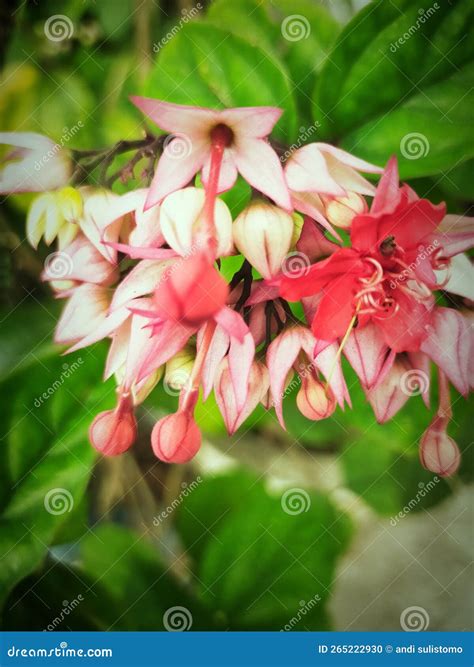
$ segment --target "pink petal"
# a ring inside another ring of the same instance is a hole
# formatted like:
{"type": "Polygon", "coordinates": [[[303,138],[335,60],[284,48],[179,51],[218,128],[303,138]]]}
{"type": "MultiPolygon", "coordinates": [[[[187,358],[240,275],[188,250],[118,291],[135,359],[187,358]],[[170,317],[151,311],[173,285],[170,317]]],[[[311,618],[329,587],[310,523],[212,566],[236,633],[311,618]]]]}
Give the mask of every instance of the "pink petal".
{"type": "Polygon", "coordinates": [[[383,173],[383,168],[377,166],[358,158],[343,150],[327,143],[318,142],[315,144],[322,153],[328,153],[342,163],[351,168],[360,171],[368,173],[383,173]]]}
{"type": "MultiPolygon", "coordinates": [[[[232,188],[236,181],[238,173],[237,170],[232,149],[226,149],[223,156],[219,176],[217,192],[218,194],[226,191],[232,188]]],[[[210,155],[206,160],[203,167],[201,176],[203,184],[207,187],[210,167],[210,155]]]]}
{"type": "Polygon", "coordinates": [[[448,269],[441,271],[436,271],[437,282],[442,285],[443,291],[458,295],[470,300],[474,302],[474,267],[469,257],[463,254],[459,254],[451,258],[450,265],[448,269]],[[449,279],[445,282],[447,276],[449,279]]]}
{"type": "Polygon", "coordinates": [[[236,135],[253,138],[263,138],[270,134],[274,126],[282,114],[283,110],[276,107],[244,107],[227,109],[219,112],[219,121],[227,125],[233,130],[236,135]]]}
{"type": "Polygon", "coordinates": [[[249,329],[241,315],[234,310],[226,306],[225,306],[214,315],[215,320],[229,336],[236,339],[243,344],[245,336],[249,333],[249,329]]]}
{"type": "Polygon", "coordinates": [[[247,398],[249,376],[255,352],[255,346],[254,339],[249,331],[240,342],[237,338],[231,338],[228,357],[229,361],[229,370],[236,402],[237,410],[240,411],[243,407],[247,398]]]}
{"type": "Polygon", "coordinates": [[[179,256],[173,249],[146,247],[135,247],[121,243],[107,242],[103,244],[128,255],[133,259],[163,260],[179,256]]]}
{"type": "Polygon", "coordinates": [[[77,343],[67,350],[69,353],[86,347],[110,335],[123,324],[123,323],[130,315],[130,311],[125,306],[107,315],[99,325],[94,328],[94,331],[83,338],[77,343]]]}
{"type": "Polygon", "coordinates": [[[443,256],[449,257],[465,251],[471,248],[474,244],[474,217],[470,217],[457,215],[446,215],[439,226],[434,235],[439,242],[443,250],[443,256]]]}
{"type": "Polygon", "coordinates": [[[331,233],[333,237],[340,241],[343,241],[337,231],[326,218],[324,214],[325,208],[320,198],[316,193],[291,191],[291,199],[293,207],[298,211],[308,216],[320,224],[324,228],[331,233]]]}
{"type": "Polygon", "coordinates": [[[399,177],[398,172],[398,165],[396,156],[392,156],[388,162],[384,172],[378,184],[377,189],[372,204],[370,212],[373,214],[378,214],[384,212],[388,213],[393,211],[400,201],[399,177]]]}
{"type": "Polygon", "coordinates": [[[345,401],[351,406],[351,403],[349,394],[342,370],[340,356],[336,357],[339,347],[338,343],[332,343],[316,356],[314,362],[318,370],[322,372],[326,379],[340,407],[343,409],[345,401]]]}
{"type": "Polygon", "coordinates": [[[299,329],[294,328],[285,331],[274,339],[268,348],[266,357],[270,378],[270,386],[273,402],[278,419],[282,427],[285,428],[282,407],[286,378],[301,349],[302,342],[299,329]]]}
{"type": "Polygon", "coordinates": [[[333,178],[330,174],[324,157],[318,148],[316,144],[312,143],[302,147],[294,152],[287,162],[285,169],[285,175],[289,189],[298,192],[309,192],[318,193],[336,196],[344,196],[347,192],[333,178]]]}
{"type": "Polygon", "coordinates": [[[153,345],[148,349],[148,353],[142,361],[140,368],[137,370],[136,383],[140,382],[165,363],[178,352],[182,349],[190,337],[195,331],[195,329],[184,326],[178,322],[166,321],[152,337],[153,345]]]}
{"type": "Polygon", "coordinates": [[[245,304],[247,306],[251,306],[278,298],[279,293],[279,289],[278,285],[271,285],[263,280],[252,282],[251,293],[245,304]]]}
{"type": "Polygon", "coordinates": [[[428,336],[421,345],[421,349],[438,365],[458,391],[463,395],[467,395],[469,390],[469,378],[468,374],[470,350],[472,342],[472,333],[466,319],[456,310],[449,308],[438,308],[434,310],[432,322],[428,336]]]}
{"type": "Polygon", "coordinates": [[[131,322],[132,318],[128,318],[121,326],[117,328],[111,336],[111,343],[107,357],[104,375],[104,381],[110,377],[120,369],[125,364],[126,360],[130,336],[131,322]]]}
{"type": "Polygon", "coordinates": [[[359,378],[363,386],[368,390],[376,385],[388,353],[389,349],[379,328],[374,323],[370,323],[365,326],[353,329],[348,338],[344,347],[343,352],[359,378]]]}
{"type": "MultiPolygon", "coordinates": [[[[165,196],[178,189],[187,185],[190,181],[201,168],[209,154],[209,144],[208,140],[189,140],[189,153],[186,149],[181,157],[171,155],[172,147],[172,142],[168,145],[168,150],[165,149],[159,160],[146,203],[145,208],[147,210],[153,206],[161,202],[165,196]]],[[[171,141],[181,141],[179,137],[171,141]]]]}
{"type": "Polygon", "coordinates": [[[379,384],[367,393],[368,400],[374,411],[376,418],[379,423],[384,423],[390,420],[405,404],[410,396],[410,392],[401,390],[404,385],[403,375],[408,371],[408,364],[404,364],[400,361],[396,361],[387,375],[379,384]]]}
{"type": "MultiPolygon", "coordinates": [[[[203,400],[206,400],[212,390],[217,370],[229,347],[229,336],[222,327],[217,326],[214,332],[203,366],[201,381],[203,389],[203,400]]],[[[201,327],[197,337],[197,349],[199,349],[202,336],[203,327],[201,327]]],[[[205,323],[204,327],[208,326],[205,323]]]]}
{"type": "Polygon", "coordinates": [[[202,135],[204,129],[208,129],[218,121],[218,112],[205,108],[194,106],[181,105],[162,101],[156,99],[138,96],[131,96],[131,100],[144,114],[150,118],[162,129],[171,133],[184,133],[188,135],[202,135]]]}
{"type": "Polygon", "coordinates": [[[61,344],[66,343],[66,344],[83,339],[96,330],[105,320],[110,298],[108,289],[102,286],[93,284],[86,283],[76,288],[71,291],[71,296],[64,309],[57,325],[54,338],[55,342],[61,344]]]}
{"type": "Polygon", "coordinates": [[[266,141],[259,139],[239,139],[235,149],[235,160],[238,170],[246,181],[255,188],[272,199],[278,205],[287,210],[291,210],[291,201],[284,178],[281,164],[275,152],[266,141]]]}
{"type": "Polygon", "coordinates": [[[309,217],[305,217],[300,236],[296,245],[296,249],[306,255],[311,262],[328,256],[337,250],[339,246],[326,238],[318,225],[309,217]]]}
{"type": "MultiPolygon", "coordinates": [[[[132,317],[131,331],[125,370],[125,374],[123,386],[126,391],[130,390],[137,377],[139,372],[143,367],[144,360],[147,359],[149,354],[154,347],[154,343],[152,334],[147,326],[149,319],[136,314],[135,313],[132,317]]],[[[152,303],[150,299],[141,299],[141,307],[145,308],[152,303]]]]}
{"type": "Polygon", "coordinates": [[[122,281],[115,291],[110,307],[111,311],[123,306],[133,299],[147,295],[152,293],[159,283],[164,273],[174,265],[174,261],[150,260],[145,259],[138,263],[122,281]]]}

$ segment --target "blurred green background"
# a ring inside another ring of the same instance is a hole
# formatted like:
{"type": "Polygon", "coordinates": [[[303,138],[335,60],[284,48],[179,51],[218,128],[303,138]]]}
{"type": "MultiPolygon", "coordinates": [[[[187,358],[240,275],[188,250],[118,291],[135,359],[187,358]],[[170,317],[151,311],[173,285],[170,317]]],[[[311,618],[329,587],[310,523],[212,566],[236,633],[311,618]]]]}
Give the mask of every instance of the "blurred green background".
{"type": "MultiPolygon", "coordinates": [[[[294,394],[284,399],[288,433],[281,432],[273,414],[260,408],[233,438],[228,438],[213,398],[198,407],[198,420],[207,440],[197,460],[183,467],[169,467],[155,460],[149,446],[149,433],[156,418],[175,408],[176,398],[157,388],[141,409],[139,443],[119,459],[98,460],[87,440],[87,428],[95,413],[114,404],[114,386],[100,381],[107,347],[99,345],[64,358],[51,339],[60,308],[39,278],[47,248],[35,254],[25,241],[24,220],[30,196],[3,199],[0,216],[1,377],[0,522],[2,627],[16,629],[167,630],[167,613],[177,607],[186,608],[193,629],[400,629],[399,613],[411,605],[423,606],[431,618],[431,629],[467,629],[471,624],[469,564],[470,511],[465,488],[472,478],[472,407],[455,395],[452,434],[464,452],[462,468],[455,480],[437,481],[418,464],[418,440],[431,417],[417,396],[387,425],[378,425],[352,372],[345,368],[354,409],[314,424],[298,414],[294,394]],[[61,500],[53,513],[45,506],[55,491],[61,500]]],[[[224,106],[273,104],[286,110],[274,135],[288,146],[309,135],[306,141],[331,141],[382,165],[394,152],[399,156],[401,173],[420,194],[447,201],[450,212],[468,213],[473,199],[473,77],[472,3],[468,0],[434,3],[424,9],[414,2],[319,2],[308,0],[219,0],[197,3],[142,0],[80,0],[37,2],[7,2],[2,10],[0,129],[42,132],[58,141],[77,126],[70,148],[94,148],[141,136],[145,123],[127,96],[140,93],[179,103],[224,106]],[[415,157],[406,150],[406,137],[422,135],[422,153],[415,157]],[[60,16],[65,33],[48,32],[49,19],[60,16]]],[[[244,189],[226,195],[234,214],[244,206],[249,193],[244,189]]]]}

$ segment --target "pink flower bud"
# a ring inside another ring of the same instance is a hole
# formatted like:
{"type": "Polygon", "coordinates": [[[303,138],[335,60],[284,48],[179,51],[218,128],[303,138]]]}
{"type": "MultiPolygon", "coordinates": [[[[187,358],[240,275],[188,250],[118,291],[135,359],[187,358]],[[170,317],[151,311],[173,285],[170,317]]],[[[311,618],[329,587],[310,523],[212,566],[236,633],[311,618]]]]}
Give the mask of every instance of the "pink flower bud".
{"type": "Polygon", "coordinates": [[[264,399],[267,394],[269,383],[268,371],[266,367],[263,363],[257,361],[253,361],[250,371],[245,401],[240,409],[238,408],[237,401],[230,371],[228,358],[225,358],[219,367],[215,382],[215,393],[216,401],[223,417],[228,433],[233,434],[254,410],[260,401],[264,399]]]}
{"type": "Polygon", "coordinates": [[[131,447],[136,438],[137,428],[136,420],[133,411],[132,403],[129,397],[122,397],[116,409],[102,412],[97,415],[91,425],[89,431],[89,436],[91,443],[98,451],[107,456],[113,456],[121,454],[131,447]]]}
{"type": "Polygon", "coordinates": [[[447,419],[442,417],[436,416],[421,438],[420,445],[420,459],[423,466],[432,472],[437,474],[442,477],[452,476],[457,470],[460,464],[461,457],[459,449],[456,443],[447,433],[447,419]]]}
{"type": "Polygon", "coordinates": [[[302,385],[297,395],[297,405],[301,413],[307,418],[311,420],[319,420],[324,419],[332,415],[335,410],[336,405],[336,401],[332,391],[329,387],[326,387],[311,374],[302,378],[302,385]]]}
{"type": "Polygon", "coordinates": [[[152,432],[151,439],[152,447],[155,454],[159,459],[167,463],[185,463],[192,459],[200,449],[201,443],[201,434],[192,414],[188,411],[180,411],[166,416],[158,421],[155,425],[152,432]]]}
{"type": "Polygon", "coordinates": [[[366,212],[368,209],[365,199],[361,196],[353,192],[349,192],[348,196],[344,197],[339,197],[329,200],[326,206],[326,216],[329,221],[336,226],[345,229],[350,228],[354,216],[366,212]]]}
{"type": "Polygon", "coordinates": [[[293,235],[294,225],[291,215],[276,206],[259,201],[250,204],[237,218],[233,226],[234,241],[238,249],[259,272],[264,278],[269,279],[280,272],[282,263],[289,251],[293,235]]]}

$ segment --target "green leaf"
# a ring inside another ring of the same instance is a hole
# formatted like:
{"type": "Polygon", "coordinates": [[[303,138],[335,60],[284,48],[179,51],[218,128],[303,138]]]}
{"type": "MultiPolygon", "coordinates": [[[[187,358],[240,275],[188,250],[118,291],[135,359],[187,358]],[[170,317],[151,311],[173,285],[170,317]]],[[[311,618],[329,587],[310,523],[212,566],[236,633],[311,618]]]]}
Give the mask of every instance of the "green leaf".
{"type": "Polygon", "coordinates": [[[450,3],[439,3],[428,10],[421,9],[408,0],[397,0],[389,3],[377,1],[364,8],[342,32],[321,73],[313,99],[316,118],[321,121],[324,134],[331,139],[340,138],[342,145],[367,159],[384,164],[392,152],[400,153],[402,178],[434,174],[472,156],[474,152],[472,126],[468,120],[468,111],[472,105],[466,95],[472,85],[472,63],[474,42],[467,32],[472,22],[474,8],[469,0],[457,0],[450,3]],[[413,133],[420,135],[421,149],[414,144],[411,153],[409,142],[413,133]]]}
{"type": "MultiPolygon", "coordinates": [[[[103,348],[96,348],[63,358],[58,348],[50,348],[51,329],[44,340],[44,345],[30,346],[20,352],[11,372],[0,384],[0,419],[5,432],[0,453],[0,545],[4,555],[0,577],[0,600],[4,597],[15,583],[38,567],[58,532],[66,521],[73,506],[80,504],[89,479],[95,456],[87,437],[87,429],[92,418],[103,406],[104,397],[108,396],[109,403],[113,401],[113,388],[108,384],[103,385],[101,377],[104,359],[103,348]]],[[[24,307],[11,314],[7,321],[14,332],[20,327],[26,315],[24,307]]],[[[35,321],[34,331],[44,330],[40,317],[29,314],[29,321],[35,321]]],[[[45,305],[46,320],[52,316],[45,305]]]]}
{"type": "Polygon", "coordinates": [[[310,0],[277,0],[262,2],[258,0],[241,0],[230,3],[226,0],[217,0],[209,6],[207,19],[219,28],[223,28],[280,57],[288,68],[292,79],[296,100],[305,120],[309,121],[311,117],[311,98],[308,92],[313,90],[317,74],[339,31],[339,24],[324,7],[316,5],[310,0]]]}
{"type": "Polygon", "coordinates": [[[64,602],[78,601],[71,613],[63,616],[62,622],[54,627],[59,630],[161,631],[165,629],[164,616],[167,610],[174,607],[184,607],[190,616],[193,630],[203,628],[201,605],[179,584],[166,565],[155,546],[142,535],[112,524],[102,523],[84,537],[78,545],[57,554],[61,560],[48,562],[46,568],[36,579],[28,580],[26,592],[21,585],[9,599],[8,606],[15,613],[9,614],[8,627],[14,629],[40,630],[54,623],[55,618],[61,619],[61,611],[66,606],[64,602]]]}
{"type": "Polygon", "coordinates": [[[290,623],[292,618],[297,618],[296,630],[328,628],[328,621],[324,609],[324,603],[328,596],[337,559],[347,546],[351,530],[347,517],[336,509],[324,496],[299,489],[293,492],[302,499],[303,507],[299,513],[289,513],[285,508],[295,509],[290,500],[284,501],[283,492],[269,494],[258,479],[241,472],[202,482],[184,501],[180,509],[179,527],[191,554],[198,559],[195,566],[203,600],[215,614],[215,620],[229,630],[278,630],[290,623]],[[310,603],[303,618],[297,613],[310,603]]]}
{"type": "Polygon", "coordinates": [[[269,105],[282,107],[285,112],[275,129],[276,135],[283,139],[293,138],[296,125],[295,103],[289,80],[282,65],[276,58],[241,38],[208,24],[202,23],[189,23],[160,50],[157,62],[150,75],[145,87],[145,95],[180,104],[207,106],[215,108],[240,106],[269,105]]]}

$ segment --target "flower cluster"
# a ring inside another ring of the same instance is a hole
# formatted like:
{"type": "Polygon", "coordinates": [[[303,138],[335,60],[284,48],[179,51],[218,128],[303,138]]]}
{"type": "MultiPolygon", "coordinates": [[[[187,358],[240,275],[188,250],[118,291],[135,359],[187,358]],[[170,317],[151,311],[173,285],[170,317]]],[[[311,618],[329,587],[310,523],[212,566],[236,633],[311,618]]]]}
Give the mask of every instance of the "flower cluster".
{"type": "Polygon", "coordinates": [[[138,152],[121,174],[125,182],[141,159],[149,159],[148,186],[119,196],[109,188],[78,184],[77,176],[102,163],[109,167],[115,152],[88,151],[85,155],[54,151],[46,164],[39,158],[54,143],[36,134],[0,133],[0,141],[14,146],[0,175],[0,192],[40,191],[28,214],[27,235],[32,245],[57,243],[58,253],[68,258],[64,272],[46,266],[43,277],[66,304],[56,330],[56,342],[77,350],[106,338],[111,341],[104,376],[117,378],[117,406],[96,416],[89,430],[92,445],[105,455],[118,455],[132,447],[137,435],[136,409],[161,379],[179,395],[177,411],[162,418],[154,426],[151,437],[152,450],[161,461],[180,463],[190,460],[200,449],[201,435],[193,414],[198,399],[214,394],[229,433],[234,433],[259,403],[274,411],[284,428],[283,399],[297,378],[297,407],[306,418],[321,421],[351,402],[341,363],[343,355],[355,371],[379,422],[390,420],[413,394],[421,393],[428,408],[431,363],[437,365],[439,406],[431,423],[419,441],[422,465],[441,476],[454,474],[460,462],[459,448],[447,432],[451,414],[449,382],[464,396],[470,389],[469,361],[473,359],[469,308],[474,300],[471,264],[464,253],[473,243],[473,219],[445,215],[445,207],[420,198],[407,184],[400,185],[395,157],[382,169],[326,143],[311,143],[295,150],[282,165],[278,148],[268,138],[282,111],[274,107],[254,107],[217,110],[176,105],[148,98],[133,98],[133,102],[166,134],[120,145],[138,152]],[[239,175],[252,187],[251,199],[235,220],[220,194],[232,189],[239,175]],[[223,279],[222,266],[231,255],[240,257],[240,267],[230,281],[223,279]],[[422,391],[411,391],[407,384],[415,376],[427,379],[422,391]],[[382,174],[377,188],[361,173],[382,174]]]}

